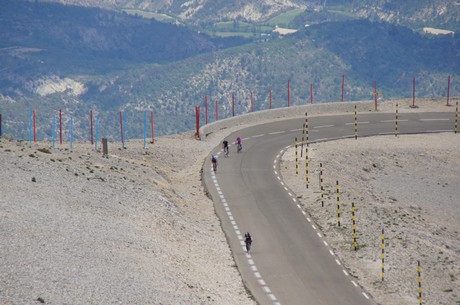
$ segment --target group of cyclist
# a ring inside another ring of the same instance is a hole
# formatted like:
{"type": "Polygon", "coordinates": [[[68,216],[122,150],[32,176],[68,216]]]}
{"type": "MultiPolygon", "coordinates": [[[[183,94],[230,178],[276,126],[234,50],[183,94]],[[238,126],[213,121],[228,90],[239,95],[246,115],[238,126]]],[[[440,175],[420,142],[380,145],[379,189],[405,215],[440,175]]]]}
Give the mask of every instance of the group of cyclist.
{"type": "MultiPolygon", "coordinates": [[[[224,151],[224,156],[227,157],[229,156],[229,142],[226,140],[225,139],[222,143],[223,153],[224,151]]],[[[237,153],[240,153],[242,150],[242,141],[241,137],[238,136],[235,142],[237,146],[237,153]]],[[[217,163],[218,163],[216,155],[212,155],[211,159],[213,167],[213,170],[216,171],[217,169],[217,163]]]]}
{"type": "MultiPolygon", "coordinates": [[[[245,242],[246,252],[249,253],[253,240],[249,232],[248,231],[245,235],[244,242],[245,242]]],[[[224,151],[224,156],[227,157],[229,156],[229,143],[225,138],[222,143],[223,153],[224,151]]],[[[240,153],[242,150],[242,141],[241,137],[238,136],[235,142],[237,146],[237,153],[240,153]]],[[[213,167],[214,173],[217,169],[217,163],[218,163],[216,155],[212,155],[211,159],[213,167]]]]}

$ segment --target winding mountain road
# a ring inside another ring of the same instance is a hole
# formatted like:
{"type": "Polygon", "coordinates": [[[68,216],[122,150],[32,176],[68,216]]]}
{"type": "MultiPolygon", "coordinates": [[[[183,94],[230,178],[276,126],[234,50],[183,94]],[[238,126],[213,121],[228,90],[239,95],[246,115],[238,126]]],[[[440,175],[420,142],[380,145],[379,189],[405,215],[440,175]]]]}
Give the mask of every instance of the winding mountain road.
{"type": "MultiPolygon", "coordinates": [[[[279,173],[279,162],[281,154],[293,143],[296,136],[300,142],[305,118],[299,118],[259,125],[243,129],[226,138],[232,143],[237,136],[243,137],[243,152],[237,155],[235,146],[230,146],[230,156],[225,159],[218,146],[213,150],[213,154],[219,154],[219,164],[216,174],[211,169],[210,160],[206,160],[203,174],[206,186],[214,201],[216,209],[244,282],[259,304],[295,304],[330,305],[335,304],[348,305],[364,305],[375,304],[372,298],[347,271],[311,219],[298,205],[295,194],[285,185],[279,173]],[[244,234],[248,230],[254,238],[253,248],[248,255],[244,249],[244,234]]],[[[316,116],[308,118],[310,143],[318,141],[327,141],[347,137],[354,138],[354,114],[316,116]]],[[[399,113],[398,128],[399,134],[454,131],[454,114],[450,112],[419,113],[399,113]]],[[[359,137],[372,135],[395,134],[395,113],[364,113],[358,115],[359,137]]]]}

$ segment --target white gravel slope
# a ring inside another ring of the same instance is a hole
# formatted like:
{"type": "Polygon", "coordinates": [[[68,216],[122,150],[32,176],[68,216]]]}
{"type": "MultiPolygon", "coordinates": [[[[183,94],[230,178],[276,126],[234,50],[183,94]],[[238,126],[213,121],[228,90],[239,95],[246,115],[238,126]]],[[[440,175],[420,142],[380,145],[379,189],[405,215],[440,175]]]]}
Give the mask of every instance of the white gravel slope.
{"type": "Polygon", "coordinates": [[[88,144],[75,144],[72,153],[63,146],[49,154],[38,149],[50,147],[48,142],[30,145],[26,142],[0,140],[0,233],[0,304],[34,304],[43,301],[47,304],[254,304],[245,290],[210,200],[205,196],[200,179],[200,167],[210,145],[193,140],[191,134],[159,139],[145,151],[140,142],[127,142],[127,149],[120,150],[110,143],[110,159],[105,159],[88,144]]]}

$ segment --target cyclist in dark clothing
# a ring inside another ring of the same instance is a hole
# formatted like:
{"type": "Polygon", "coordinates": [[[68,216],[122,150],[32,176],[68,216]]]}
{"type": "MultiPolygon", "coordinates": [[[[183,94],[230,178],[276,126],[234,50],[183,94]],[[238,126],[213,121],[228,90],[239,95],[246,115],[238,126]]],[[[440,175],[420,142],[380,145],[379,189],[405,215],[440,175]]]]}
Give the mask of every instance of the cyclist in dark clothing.
{"type": "Polygon", "coordinates": [[[245,240],[246,250],[248,254],[249,252],[252,244],[252,240],[253,241],[251,236],[249,232],[248,231],[245,235],[245,240]]]}
{"type": "Polygon", "coordinates": [[[224,140],[223,143],[223,148],[224,154],[227,158],[228,157],[229,151],[228,141],[226,140],[224,140]]]}

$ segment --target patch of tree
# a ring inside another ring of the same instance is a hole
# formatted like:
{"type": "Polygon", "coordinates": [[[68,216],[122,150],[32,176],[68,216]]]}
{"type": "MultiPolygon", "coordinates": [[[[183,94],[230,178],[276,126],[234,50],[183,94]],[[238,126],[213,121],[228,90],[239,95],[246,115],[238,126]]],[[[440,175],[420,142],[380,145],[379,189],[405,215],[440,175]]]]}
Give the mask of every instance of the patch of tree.
{"type": "Polygon", "coordinates": [[[145,62],[152,63],[162,63],[180,60],[198,54],[214,51],[218,49],[245,43],[243,39],[212,39],[206,35],[197,33],[185,27],[166,23],[161,23],[154,20],[96,8],[89,8],[48,3],[12,0],[3,0],[0,12],[0,48],[34,48],[42,51],[23,54],[31,68],[35,68],[33,60],[38,60],[49,67],[53,67],[67,73],[78,73],[85,68],[87,73],[97,73],[125,67],[125,65],[145,62]]]}
{"type": "Polygon", "coordinates": [[[381,22],[373,22],[362,19],[350,21],[326,23],[307,28],[301,35],[305,35],[306,39],[313,40],[339,56],[346,63],[353,68],[353,73],[363,79],[377,79],[388,81],[397,78],[397,76],[405,74],[409,77],[424,71],[454,73],[460,70],[460,38],[449,36],[430,37],[421,35],[408,28],[381,22]]]}

